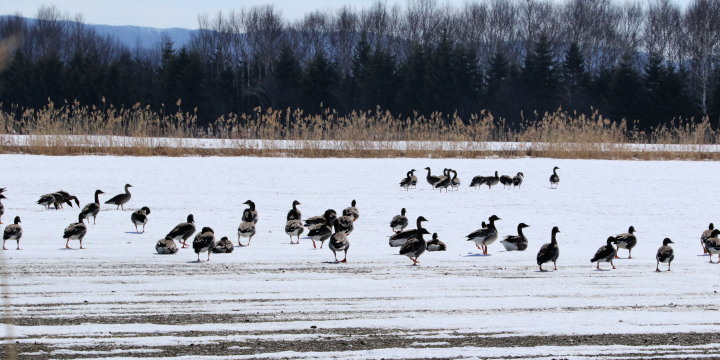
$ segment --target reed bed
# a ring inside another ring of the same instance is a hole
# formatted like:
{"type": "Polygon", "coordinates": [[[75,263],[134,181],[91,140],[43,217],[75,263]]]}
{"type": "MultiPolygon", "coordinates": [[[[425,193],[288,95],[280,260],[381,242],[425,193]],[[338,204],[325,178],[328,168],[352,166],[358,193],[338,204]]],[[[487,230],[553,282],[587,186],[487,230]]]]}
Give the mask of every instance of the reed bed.
{"type": "Polygon", "coordinates": [[[614,122],[595,111],[590,115],[567,112],[561,109],[551,113],[534,113],[513,126],[485,111],[465,118],[452,114],[433,113],[429,116],[414,114],[398,117],[380,109],[353,112],[345,116],[329,108],[320,114],[304,114],[301,110],[255,109],[252,113],[223,115],[207,126],[199,126],[196,111],[181,111],[181,101],[177,101],[175,112],[154,111],[140,103],[128,108],[117,108],[111,105],[87,106],[75,102],[59,104],[51,102],[41,109],[22,109],[14,107],[7,111],[0,111],[0,152],[57,155],[101,154],[147,156],[277,156],[300,157],[454,157],[466,158],[495,156],[500,157],[534,156],[564,158],[631,159],[720,159],[720,151],[701,146],[678,149],[677,145],[718,145],[718,132],[711,127],[708,118],[679,120],[647,131],[638,130],[635,125],[624,120],[614,122]],[[218,139],[220,145],[208,146],[197,140],[218,139]],[[18,143],[13,135],[30,135],[18,143]]]}

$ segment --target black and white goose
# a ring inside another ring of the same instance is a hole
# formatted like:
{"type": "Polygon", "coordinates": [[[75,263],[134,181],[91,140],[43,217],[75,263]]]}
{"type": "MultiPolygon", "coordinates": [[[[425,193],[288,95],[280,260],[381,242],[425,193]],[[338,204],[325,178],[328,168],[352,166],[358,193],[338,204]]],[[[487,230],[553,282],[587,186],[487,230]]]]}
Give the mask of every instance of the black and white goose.
{"type": "Polygon", "coordinates": [[[401,210],[401,214],[397,215],[396,215],[391,219],[390,226],[392,230],[396,233],[400,233],[401,232],[408,226],[409,222],[408,218],[406,216],[406,210],[407,209],[403,208],[401,210]]]}
{"type": "Polygon", "coordinates": [[[95,202],[86,204],[81,211],[82,218],[87,220],[91,215],[93,218],[93,224],[97,223],[96,222],[96,218],[99,213],[100,209],[100,205],[99,196],[100,194],[104,194],[104,192],[100,190],[96,190],[94,197],[95,202]]]}
{"type": "Polygon", "coordinates": [[[180,223],[173,228],[165,237],[181,242],[182,248],[188,248],[187,239],[195,233],[196,229],[194,222],[194,217],[192,213],[187,216],[187,221],[180,223]]]}
{"type": "Polygon", "coordinates": [[[524,179],[524,175],[522,172],[518,172],[516,176],[513,177],[513,187],[520,187],[524,179]]]}
{"type": "Polygon", "coordinates": [[[488,177],[487,177],[479,175],[474,177],[473,178],[471,181],[470,187],[475,187],[479,188],[487,182],[488,177]]]}
{"type": "Polygon", "coordinates": [[[232,242],[226,237],[222,237],[214,246],[212,250],[213,253],[232,253],[234,249],[234,246],[232,242]]]}
{"type": "Polygon", "coordinates": [[[701,244],[702,245],[704,254],[708,253],[705,245],[705,241],[709,238],[710,238],[712,233],[714,229],[714,224],[710,222],[708,229],[703,231],[700,238],[701,244]]]}
{"type": "Polygon", "coordinates": [[[557,186],[559,183],[560,179],[556,171],[560,169],[559,167],[555,166],[553,169],[553,173],[550,177],[549,179],[551,186],[551,188],[557,188],[557,186]]]}
{"type": "Polygon", "coordinates": [[[331,209],[329,209],[325,211],[323,215],[315,216],[309,218],[304,221],[304,226],[309,227],[313,226],[314,225],[322,225],[327,223],[327,219],[330,214],[332,215],[332,221],[334,222],[335,218],[337,215],[335,211],[331,209]]]}
{"type": "Polygon", "coordinates": [[[426,180],[433,188],[436,182],[437,183],[440,179],[440,177],[439,176],[435,176],[431,174],[431,168],[429,167],[424,168],[428,171],[426,178],[426,180]]]}
{"type": "Polygon", "coordinates": [[[412,261],[414,266],[419,264],[418,257],[425,252],[427,248],[427,244],[422,235],[430,233],[424,228],[419,230],[416,235],[412,238],[407,240],[400,249],[399,254],[407,256],[412,261]]]}
{"type": "Polygon", "coordinates": [[[422,223],[428,221],[427,219],[422,216],[419,216],[416,221],[416,229],[408,230],[390,236],[389,241],[389,245],[392,247],[399,247],[405,244],[408,240],[417,236],[417,234],[423,230],[422,223]]]}
{"type": "MultiPolygon", "coordinates": [[[[627,249],[629,252],[628,259],[632,259],[631,253],[632,249],[637,245],[637,239],[635,235],[634,236],[635,228],[632,226],[630,226],[627,233],[619,234],[614,237],[616,241],[617,247],[617,251],[618,253],[620,248],[627,249]]],[[[617,255],[616,253],[616,258],[620,258],[617,255]]]]}
{"type": "Polygon", "coordinates": [[[427,242],[427,251],[446,251],[446,244],[438,239],[438,235],[437,233],[433,233],[431,241],[427,242]]]}
{"type": "Polygon", "coordinates": [[[414,175],[415,169],[412,169],[410,173],[411,184],[410,185],[414,188],[416,188],[418,180],[416,175],[414,175]]]}
{"type": "Polygon", "coordinates": [[[106,201],[105,204],[110,204],[115,205],[118,207],[115,209],[120,209],[124,210],[124,204],[126,204],[131,198],[131,193],[129,192],[129,188],[134,186],[127,184],[126,184],[124,188],[126,193],[122,193],[115,196],[106,201]]]}
{"type": "Polygon", "coordinates": [[[417,179],[413,174],[415,170],[416,169],[412,169],[412,170],[407,172],[406,177],[401,180],[399,184],[401,185],[399,186],[403,188],[407,191],[412,185],[413,187],[413,177],[415,177],[415,181],[416,183],[417,179]]]}
{"type": "Polygon", "coordinates": [[[290,237],[290,244],[299,244],[300,235],[304,232],[304,227],[302,221],[298,219],[295,219],[286,221],[285,230],[286,234],[290,237]],[[297,242],[293,242],[293,236],[297,236],[297,242]]]}
{"type": "Polygon", "coordinates": [[[146,216],[150,214],[150,207],[145,206],[140,209],[135,211],[131,215],[131,221],[135,226],[137,233],[138,231],[138,225],[142,225],[142,232],[145,233],[145,226],[148,222],[148,217],[146,216]]]}
{"type": "Polygon", "coordinates": [[[350,216],[352,217],[352,221],[357,221],[359,217],[359,211],[355,204],[357,204],[356,200],[352,200],[351,202],[351,206],[346,208],[342,211],[343,216],[350,216]]]}
{"type": "Polygon", "coordinates": [[[214,232],[212,228],[208,227],[203,227],[200,233],[195,236],[193,243],[193,250],[198,256],[197,262],[201,262],[200,257],[200,253],[207,252],[208,256],[207,261],[211,260],[210,259],[210,254],[214,246],[215,242],[214,232]]]}
{"type": "Polygon", "coordinates": [[[663,239],[663,246],[660,247],[657,252],[656,257],[657,262],[656,267],[656,272],[660,272],[659,263],[668,263],[668,270],[666,271],[671,271],[671,263],[674,259],[674,252],[673,248],[668,245],[674,243],[668,238],[663,239]]]}
{"type": "Polygon", "coordinates": [[[300,201],[294,200],[292,204],[292,209],[288,211],[287,218],[286,216],[286,221],[295,220],[301,220],[302,216],[302,215],[301,211],[296,207],[302,203],[298,202],[300,201]]]}
{"type": "Polygon", "coordinates": [[[71,223],[64,231],[63,238],[67,239],[66,242],[66,248],[70,248],[69,245],[69,240],[79,240],[80,244],[79,249],[84,249],[82,245],[83,238],[84,238],[87,232],[87,226],[83,223],[83,219],[82,214],[78,214],[78,223],[71,223]]]}
{"type": "Polygon", "coordinates": [[[256,230],[255,223],[251,221],[242,221],[238,228],[238,246],[250,246],[251,241],[253,236],[256,234],[256,230]],[[248,238],[248,242],[247,245],[242,245],[241,240],[242,236],[248,238]]]}
{"type": "Polygon", "coordinates": [[[333,226],[337,217],[335,211],[331,209],[327,209],[324,214],[322,222],[318,222],[314,224],[309,226],[308,230],[307,238],[311,239],[313,243],[313,247],[317,249],[316,243],[317,241],[321,242],[320,249],[324,245],[324,241],[331,237],[333,233],[333,226]]]}
{"type": "Polygon", "coordinates": [[[251,222],[254,224],[256,224],[258,220],[258,213],[256,209],[254,201],[248,200],[247,201],[242,204],[244,204],[248,205],[248,208],[243,211],[242,218],[241,220],[244,222],[251,222]]]}
{"type": "Polygon", "coordinates": [[[559,228],[557,226],[553,228],[551,234],[551,242],[543,245],[540,249],[537,255],[537,263],[540,267],[540,271],[547,271],[542,268],[543,263],[553,262],[554,266],[554,270],[557,270],[556,262],[559,257],[559,248],[556,237],[556,234],[560,232],[559,228]]]}
{"type": "Polygon", "coordinates": [[[445,189],[447,193],[447,188],[451,185],[451,181],[452,179],[449,174],[450,174],[450,169],[444,169],[444,173],[434,185],[434,189],[439,189],[441,193],[443,188],[444,189],[445,189]]]}
{"type": "Polygon", "coordinates": [[[456,191],[459,190],[461,183],[460,179],[458,178],[458,174],[456,170],[455,171],[454,169],[450,171],[453,173],[453,177],[451,179],[451,183],[450,185],[452,189],[456,191]]]}
{"type": "Polygon", "coordinates": [[[517,229],[518,235],[507,235],[504,239],[500,241],[507,251],[523,251],[527,249],[528,244],[528,240],[524,234],[523,229],[530,226],[524,223],[519,223],[517,229]]]}
{"type": "Polygon", "coordinates": [[[174,254],[178,252],[178,248],[173,239],[168,236],[164,239],[159,240],[156,244],[155,248],[158,254],[174,254]]]}
{"type": "MultiPolygon", "coordinates": [[[[720,239],[717,235],[720,235],[720,230],[714,229],[711,234],[709,238],[705,240],[705,246],[710,256],[709,262],[713,264],[712,258],[713,254],[720,254],[720,239]]],[[[718,263],[720,263],[720,255],[719,256],[718,263]]]]}
{"type": "Polygon", "coordinates": [[[478,249],[482,249],[484,255],[488,255],[488,250],[487,246],[491,244],[497,240],[498,232],[495,226],[495,221],[502,219],[493,214],[489,219],[487,226],[477,230],[467,235],[467,241],[471,241],[475,242],[478,249]]]}
{"type": "Polygon", "coordinates": [[[22,236],[23,231],[21,225],[20,227],[21,220],[19,216],[14,217],[14,223],[6,226],[3,233],[3,250],[8,250],[5,245],[5,241],[17,241],[17,246],[16,250],[20,250],[20,240],[22,236]]]}
{"type": "Polygon", "coordinates": [[[504,188],[510,188],[513,184],[513,177],[512,177],[508,175],[501,175],[499,179],[500,183],[502,184],[504,188]]]}
{"type": "Polygon", "coordinates": [[[614,242],[616,242],[616,238],[611,236],[607,240],[606,245],[601,246],[596,252],[594,256],[590,261],[592,262],[596,262],[596,266],[597,270],[601,270],[600,265],[601,262],[608,262],[612,265],[612,269],[616,269],[613,263],[614,258],[616,257],[617,251],[613,245],[614,242]]]}
{"type": "Polygon", "coordinates": [[[347,252],[350,245],[349,240],[345,232],[341,231],[337,231],[332,234],[329,240],[329,249],[333,252],[336,262],[340,262],[345,263],[347,262],[347,252]],[[344,256],[343,260],[337,261],[337,252],[342,251],[344,252],[344,256]]]}
{"type": "Polygon", "coordinates": [[[0,224],[4,224],[2,222],[2,216],[4,213],[4,205],[2,203],[2,199],[6,199],[6,197],[2,194],[0,194],[0,224]]]}
{"type": "Polygon", "coordinates": [[[500,182],[500,178],[498,174],[498,171],[495,171],[495,175],[490,177],[487,177],[485,183],[488,187],[490,190],[492,187],[492,186],[496,185],[500,182]]]}

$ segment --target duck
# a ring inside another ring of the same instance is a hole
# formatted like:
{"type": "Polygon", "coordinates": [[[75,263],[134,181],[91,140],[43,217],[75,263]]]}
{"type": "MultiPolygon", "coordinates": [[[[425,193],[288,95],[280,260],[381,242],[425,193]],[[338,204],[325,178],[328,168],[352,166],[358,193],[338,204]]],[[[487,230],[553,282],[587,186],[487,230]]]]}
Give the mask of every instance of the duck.
{"type": "Polygon", "coordinates": [[[590,261],[592,262],[596,262],[596,266],[597,270],[601,270],[600,265],[601,262],[608,262],[612,265],[612,269],[616,269],[612,260],[616,258],[617,250],[612,244],[617,241],[615,237],[611,236],[607,238],[607,243],[599,248],[596,252],[594,256],[590,261]]]}
{"type": "Polygon", "coordinates": [[[79,240],[80,244],[79,249],[85,249],[82,245],[83,238],[84,238],[87,232],[87,226],[83,222],[82,213],[78,215],[78,223],[71,223],[64,231],[63,238],[67,239],[66,244],[66,248],[70,249],[69,244],[69,240],[79,240]]]}
{"type": "Polygon", "coordinates": [[[73,199],[74,201],[79,208],[80,203],[78,198],[75,196],[70,194],[66,191],[62,190],[58,190],[60,191],[54,192],[61,195],[63,199],[63,202],[68,204],[71,207],[73,207],[72,203],[73,199]]]}
{"type": "Polygon", "coordinates": [[[141,224],[143,228],[142,231],[144,234],[145,230],[145,225],[146,225],[148,221],[148,217],[146,216],[150,214],[150,210],[149,207],[145,206],[140,209],[135,211],[131,214],[131,222],[135,225],[136,231],[137,233],[138,231],[137,226],[141,224]]]}
{"type": "Polygon", "coordinates": [[[499,174],[498,176],[498,171],[495,171],[495,175],[492,177],[487,177],[485,183],[488,187],[490,190],[491,188],[491,187],[499,183],[500,179],[499,174]]]}
{"type": "MultiPolygon", "coordinates": [[[[707,250],[710,257],[709,263],[713,263],[712,258],[712,254],[720,254],[720,239],[717,235],[720,235],[720,229],[714,229],[711,234],[710,237],[705,240],[705,247],[707,250]]],[[[719,256],[718,263],[720,263],[720,255],[719,256]]]]}
{"type": "Polygon", "coordinates": [[[513,184],[513,177],[512,177],[508,175],[501,175],[499,179],[500,183],[502,184],[504,188],[510,188],[513,184]]]}
{"type": "Polygon", "coordinates": [[[459,190],[461,183],[460,179],[458,178],[458,174],[456,170],[455,171],[454,169],[450,171],[453,173],[453,176],[451,180],[451,188],[456,191],[459,190]]]}
{"type": "Polygon", "coordinates": [[[242,247],[243,246],[250,246],[251,241],[252,237],[256,234],[256,230],[255,223],[251,221],[242,221],[238,228],[238,246],[242,247]],[[247,245],[243,245],[241,242],[241,237],[245,237],[249,238],[247,245]]]}
{"type": "Polygon", "coordinates": [[[248,208],[243,211],[242,217],[242,221],[245,222],[251,222],[254,224],[256,224],[258,220],[258,214],[255,208],[255,204],[252,200],[247,200],[247,201],[242,204],[244,204],[248,205],[248,208]]]}
{"type": "Polygon", "coordinates": [[[526,237],[523,233],[523,229],[530,226],[524,223],[519,223],[517,229],[518,235],[507,235],[504,239],[500,241],[507,251],[522,251],[526,250],[528,245],[528,241],[526,237]]]}
{"type": "Polygon", "coordinates": [[[438,234],[433,232],[432,236],[432,240],[428,242],[427,243],[427,251],[446,251],[446,244],[438,239],[438,234]]]}
{"type": "Polygon", "coordinates": [[[229,237],[222,237],[214,246],[212,249],[213,254],[214,253],[232,253],[234,249],[233,243],[227,238],[229,237]]]}
{"type": "Polygon", "coordinates": [[[20,245],[20,240],[22,236],[23,230],[21,226],[20,227],[21,220],[19,216],[14,217],[14,223],[6,226],[3,233],[3,250],[9,250],[5,246],[5,242],[9,240],[12,241],[17,241],[17,246],[16,250],[21,250],[20,245]]]}
{"type": "MultiPolygon", "coordinates": [[[[95,192],[94,198],[96,202],[86,204],[81,211],[82,218],[87,219],[91,214],[93,217],[93,224],[97,223],[96,222],[96,218],[100,210],[100,206],[99,195],[104,193],[103,191],[98,189],[95,192]]],[[[89,224],[89,218],[88,221],[89,224]]]]}
{"type": "Polygon", "coordinates": [[[346,263],[347,261],[347,252],[350,245],[349,240],[345,232],[341,231],[337,231],[330,236],[329,245],[330,250],[333,252],[335,258],[335,262],[339,262],[346,263]],[[338,251],[344,251],[344,256],[343,260],[338,261],[337,256],[338,251]]]}
{"type": "Polygon", "coordinates": [[[0,195],[0,224],[4,224],[2,222],[2,216],[4,213],[4,205],[2,203],[2,199],[6,199],[5,195],[1,194],[0,195]]]}
{"type": "Polygon", "coordinates": [[[105,202],[105,204],[110,204],[115,205],[118,207],[115,209],[120,209],[124,210],[124,206],[123,205],[127,203],[131,198],[131,193],[129,192],[129,188],[134,186],[127,184],[126,184],[124,188],[125,188],[125,193],[122,193],[115,196],[105,202]]]}
{"type": "Polygon", "coordinates": [[[286,234],[290,237],[290,244],[299,244],[300,235],[305,231],[302,221],[298,219],[294,219],[286,221],[285,230],[286,234]],[[293,242],[293,236],[297,236],[297,242],[293,242]]]}
{"type": "Polygon", "coordinates": [[[657,263],[656,266],[656,272],[660,272],[659,263],[668,263],[668,270],[666,271],[671,271],[671,263],[674,259],[674,252],[673,248],[668,245],[673,243],[671,239],[667,238],[663,239],[663,244],[658,250],[656,256],[657,263]]]}
{"type": "Polygon", "coordinates": [[[551,188],[557,188],[557,186],[559,183],[560,179],[556,171],[560,169],[559,167],[555,166],[553,169],[553,173],[550,177],[549,179],[551,186],[551,188]]]}
{"type": "Polygon", "coordinates": [[[336,232],[342,231],[348,236],[354,229],[353,217],[349,215],[344,215],[335,219],[334,228],[336,232]]]}
{"type": "MultiPolygon", "coordinates": [[[[630,226],[627,233],[619,234],[614,237],[616,241],[617,248],[616,250],[618,253],[620,248],[627,249],[629,252],[628,259],[632,259],[631,253],[632,249],[636,246],[637,242],[636,236],[634,235],[635,229],[633,226],[630,226]]],[[[619,258],[616,252],[615,258],[619,258]]]]}
{"type": "Polygon", "coordinates": [[[428,221],[427,219],[420,215],[416,220],[416,229],[408,230],[400,232],[390,236],[389,241],[389,245],[392,247],[399,247],[403,245],[410,239],[415,237],[419,232],[423,230],[422,223],[428,221]]]}
{"type": "Polygon", "coordinates": [[[178,249],[173,238],[167,236],[166,238],[159,240],[156,244],[155,249],[158,254],[174,254],[178,252],[178,249]]]}
{"type": "Polygon", "coordinates": [[[426,178],[427,181],[433,188],[436,182],[437,183],[440,179],[440,177],[439,176],[435,176],[431,174],[431,168],[429,167],[424,168],[428,171],[426,178]]]}
{"type": "Polygon", "coordinates": [[[472,241],[476,243],[477,248],[483,250],[483,255],[488,255],[488,251],[487,246],[491,244],[496,240],[498,236],[498,232],[495,226],[495,221],[502,219],[496,216],[497,215],[492,215],[489,219],[487,226],[477,230],[467,235],[467,241],[472,241]]]}
{"type": "Polygon", "coordinates": [[[302,217],[301,211],[297,208],[297,205],[301,205],[300,201],[294,200],[292,204],[292,208],[288,213],[286,219],[286,221],[295,220],[300,220],[302,217]]]}
{"type": "Polygon", "coordinates": [[[417,180],[417,179],[413,174],[415,170],[416,169],[412,169],[412,170],[407,172],[406,177],[401,180],[399,184],[401,185],[399,186],[403,188],[407,191],[412,185],[413,187],[413,177],[415,177],[415,184],[417,180]]]}
{"type": "Polygon", "coordinates": [[[409,222],[407,217],[406,216],[406,210],[407,209],[403,208],[401,210],[401,214],[397,215],[396,215],[391,219],[390,226],[392,230],[396,233],[400,233],[401,232],[407,227],[409,222]]]}
{"type": "Polygon", "coordinates": [[[358,220],[359,216],[359,211],[356,206],[357,203],[355,199],[351,201],[351,206],[344,209],[342,214],[344,215],[342,216],[351,216],[353,222],[358,220]]]}
{"type": "Polygon", "coordinates": [[[520,187],[524,179],[524,175],[522,172],[518,172],[516,176],[513,177],[513,188],[518,187],[520,187]]]}
{"type": "Polygon", "coordinates": [[[411,260],[413,261],[413,266],[419,264],[418,258],[425,252],[427,248],[427,244],[423,237],[424,234],[430,234],[426,229],[420,229],[415,236],[409,239],[404,243],[400,249],[399,254],[407,256],[411,260]]]}
{"type": "Polygon", "coordinates": [[[714,229],[714,224],[710,222],[708,229],[703,231],[700,238],[701,244],[703,248],[703,253],[706,254],[708,253],[706,248],[705,246],[705,242],[709,237],[710,239],[711,234],[714,229]]]}
{"type": "Polygon", "coordinates": [[[331,237],[333,233],[333,225],[337,217],[335,211],[331,209],[327,209],[323,215],[324,221],[310,226],[309,229],[307,238],[311,239],[313,243],[313,248],[317,248],[316,241],[320,241],[321,243],[320,249],[324,245],[324,241],[331,237]]]}
{"type": "Polygon", "coordinates": [[[326,224],[329,215],[332,215],[332,220],[334,223],[335,218],[337,214],[336,214],[335,210],[329,209],[325,211],[323,215],[316,216],[309,218],[304,221],[304,226],[308,227],[312,227],[314,225],[321,225],[326,224]]]}
{"type": "Polygon", "coordinates": [[[481,186],[485,184],[488,178],[484,176],[479,175],[474,177],[473,178],[471,181],[470,187],[475,187],[480,188],[481,186]]]}
{"type": "Polygon", "coordinates": [[[200,257],[200,253],[206,252],[208,253],[208,257],[206,261],[210,261],[210,253],[211,253],[215,243],[214,232],[212,228],[208,227],[203,227],[200,233],[196,234],[193,243],[193,250],[198,256],[197,262],[201,262],[200,257]]]}
{"type": "Polygon", "coordinates": [[[190,247],[187,243],[187,239],[195,233],[196,229],[194,222],[194,217],[192,213],[187,216],[187,221],[180,223],[173,228],[166,236],[166,237],[174,240],[181,241],[182,248],[190,247]]]}
{"type": "Polygon", "coordinates": [[[556,237],[556,234],[560,232],[559,228],[556,226],[552,228],[551,235],[551,242],[546,244],[542,245],[537,255],[537,263],[540,267],[540,271],[547,271],[542,268],[543,263],[553,262],[554,266],[554,270],[557,270],[556,262],[559,257],[559,248],[556,237]]]}

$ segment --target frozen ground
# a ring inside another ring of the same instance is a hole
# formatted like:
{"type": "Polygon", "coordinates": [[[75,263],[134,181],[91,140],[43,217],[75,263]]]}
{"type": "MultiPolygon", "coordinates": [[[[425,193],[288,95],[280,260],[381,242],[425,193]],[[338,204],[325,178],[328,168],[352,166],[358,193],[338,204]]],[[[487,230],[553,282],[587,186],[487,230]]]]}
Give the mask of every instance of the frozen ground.
{"type": "Polygon", "coordinates": [[[368,159],[57,157],[0,155],[3,171],[0,187],[7,187],[4,224],[21,215],[24,232],[21,251],[2,251],[6,316],[11,315],[13,324],[0,330],[3,338],[15,337],[21,359],[106,358],[240,359],[247,358],[479,358],[483,359],[688,358],[716,357],[720,344],[718,265],[710,264],[699,247],[699,234],[717,217],[715,180],[720,171],[716,162],[659,162],[532,159],[469,160],[401,159],[368,159]],[[193,212],[198,228],[207,226],[236,242],[236,230],[247,199],[256,201],[259,213],[258,232],[250,247],[236,248],[233,254],[212,254],[210,262],[197,263],[192,249],[165,256],[155,254],[154,243],[193,212]],[[330,249],[313,249],[309,239],[292,246],[283,230],[286,214],[296,198],[305,217],[320,215],[327,207],[340,211],[356,198],[361,214],[353,232],[347,264],[335,264],[330,249]],[[133,196],[124,212],[106,204],[85,239],[86,250],[64,250],[63,229],[77,218],[77,209],[46,210],[35,202],[41,194],[63,189],[79,197],[82,205],[91,201],[96,188],[106,192],[101,202],[122,191],[123,184],[130,183],[133,196]],[[387,244],[390,220],[404,206],[410,218],[425,215],[427,228],[447,244],[448,252],[423,254],[417,267],[387,244]],[[490,245],[490,256],[484,256],[464,237],[494,213],[503,219],[497,223],[501,235],[515,234],[517,224],[525,221],[530,245],[526,252],[505,252],[500,242],[490,245]],[[588,261],[609,235],[625,232],[631,224],[638,230],[639,243],[630,259],[616,260],[617,270],[599,271],[588,261]],[[522,189],[468,189],[472,176],[497,171],[503,174],[525,173],[522,189]],[[540,273],[534,260],[539,246],[549,241],[551,227],[558,226],[561,253],[557,272],[540,273]],[[438,174],[445,166],[457,169],[463,183],[459,192],[439,193],[424,181],[426,165],[438,174]],[[664,237],[673,238],[676,256],[671,272],[655,273],[655,254],[664,237]],[[146,234],[137,234],[129,219],[131,211],[144,206],[152,208],[146,234]],[[410,167],[420,170],[418,188],[405,191],[396,185],[410,167]],[[552,166],[560,166],[560,188],[548,188],[552,166]]]}

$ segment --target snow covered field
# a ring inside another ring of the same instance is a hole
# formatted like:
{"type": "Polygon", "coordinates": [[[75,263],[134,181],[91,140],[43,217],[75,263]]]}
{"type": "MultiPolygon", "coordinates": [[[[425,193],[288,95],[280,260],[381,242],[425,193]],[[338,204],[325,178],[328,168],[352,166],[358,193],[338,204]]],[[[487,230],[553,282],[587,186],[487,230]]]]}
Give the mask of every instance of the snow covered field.
{"type": "Polygon", "coordinates": [[[0,329],[3,339],[16,338],[21,359],[96,358],[111,359],[148,358],[205,359],[280,358],[502,358],[533,359],[556,358],[696,358],[716,356],[720,341],[718,265],[709,264],[700,247],[699,236],[711,221],[717,222],[715,177],[720,171],[716,162],[519,159],[313,159],[267,158],[49,157],[25,155],[0,155],[3,171],[0,187],[7,187],[3,223],[8,224],[19,214],[24,230],[21,251],[2,251],[6,316],[11,315],[14,325],[0,329]],[[209,262],[197,263],[191,248],[174,255],[156,255],[153,245],[191,212],[199,229],[206,225],[237,243],[237,228],[247,199],[255,200],[259,214],[258,231],[250,247],[236,248],[232,254],[213,254],[209,262]],[[332,208],[341,212],[354,198],[361,213],[349,241],[348,264],[336,264],[329,248],[313,249],[309,239],[292,246],[282,228],[293,200],[300,200],[304,219],[332,208]],[[132,184],[132,197],[124,212],[103,204],[95,226],[91,225],[84,242],[86,250],[64,250],[63,229],[77,218],[78,209],[46,210],[35,202],[40,195],[62,189],[80,197],[81,206],[91,201],[95,189],[105,190],[101,203],[122,191],[124,183],[132,184]],[[412,224],[419,214],[430,220],[424,226],[447,244],[448,251],[422,254],[419,267],[388,246],[389,220],[405,206],[412,224]],[[488,257],[464,238],[493,213],[503,219],[497,222],[500,236],[515,234],[518,222],[527,222],[528,251],[507,253],[499,242],[491,245],[488,257]],[[625,232],[633,224],[640,239],[631,259],[615,260],[616,270],[597,272],[589,260],[609,235],[625,232]],[[495,170],[511,176],[522,170],[526,177],[521,189],[467,188],[473,175],[491,175],[495,170]],[[549,241],[552,226],[560,227],[558,271],[540,273],[534,259],[540,246],[549,241]],[[437,174],[446,166],[457,170],[462,181],[460,192],[431,190],[424,178],[427,165],[437,174]],[[673,239],[676,257],[670,272],[655,273],[655,253],[665,237],[673,239]],[[144,206],[152,210],[145,234],[138,234],[130,221],[131,211],[144,206]],[[410,168],[418,169],[418,188],[405,191],[396,185],[410,168]],[[555,165],[561,178],[559,189],[550,189],[548,179],[555,165]]]}

